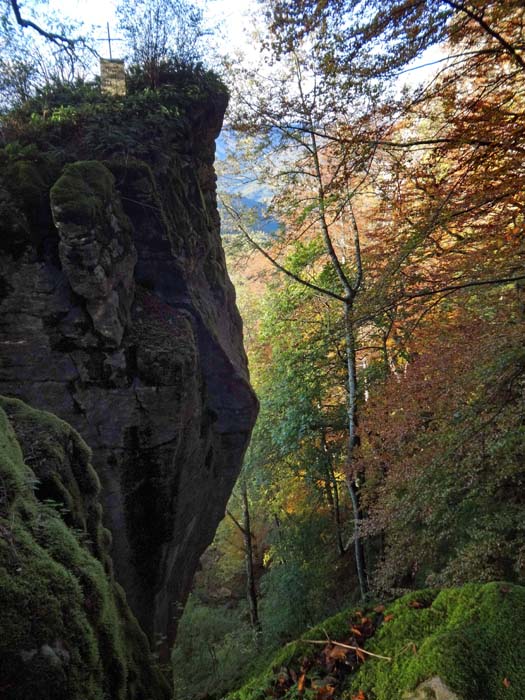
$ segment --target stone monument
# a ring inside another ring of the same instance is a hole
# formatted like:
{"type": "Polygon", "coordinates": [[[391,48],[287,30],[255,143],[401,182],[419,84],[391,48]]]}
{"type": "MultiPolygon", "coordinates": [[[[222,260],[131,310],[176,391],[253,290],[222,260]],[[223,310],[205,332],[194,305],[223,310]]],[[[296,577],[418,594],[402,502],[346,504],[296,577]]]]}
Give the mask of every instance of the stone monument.
{"type": "Polygon", "coordinates": [[[107,24],[107,38],[103,40],[108,42],[109,50],[109,59],[100,58],[101,87],[102,93],[115,96],[122,96],[126,94],[126,89],[124,61],[120,59],[113,59],[112,54],[112,50],[111,43],[117,41],[121,41],[121,39],[115,39],[111,37],[110,32],[109,21],[107,24]]]}
{"type": "Polygon", "coordinates": [[[126,85],[125,78],[124,61],[119,59],[108,59],[100,58],[101,85],[101,89],[104,94],[116,96],[121,96],[126,94],[126,85]]]}

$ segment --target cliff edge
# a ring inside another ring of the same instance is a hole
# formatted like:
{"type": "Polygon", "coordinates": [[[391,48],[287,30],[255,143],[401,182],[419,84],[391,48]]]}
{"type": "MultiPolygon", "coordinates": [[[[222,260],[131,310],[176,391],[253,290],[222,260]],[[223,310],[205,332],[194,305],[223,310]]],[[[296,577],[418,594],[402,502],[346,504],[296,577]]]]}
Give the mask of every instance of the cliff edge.
{"type": "MultiPolygon", "coordinates": [[[[76,429],[92,450],[92,464],[100,480],[105,527],[111,532],[114,572],[144,632],[166,653],[174,637],[178,614],[188,592],[199,558],[212,539],[239,470],[257,412],[257,402],[249,383],[241,324],[220,241],[214,170],[215,139],[221,127],[228,96],[223,86],[208,72],[172,75],[172,82],[155,91],[139,91],[124,98],[101,97],[98,91],[85,87],[66,94],[48,93],[4,121],[0,163],[0,393],[53,413],[76,429]]],[[[49,481],[47,497],[69,509],[61,489],[49,481]]]]}

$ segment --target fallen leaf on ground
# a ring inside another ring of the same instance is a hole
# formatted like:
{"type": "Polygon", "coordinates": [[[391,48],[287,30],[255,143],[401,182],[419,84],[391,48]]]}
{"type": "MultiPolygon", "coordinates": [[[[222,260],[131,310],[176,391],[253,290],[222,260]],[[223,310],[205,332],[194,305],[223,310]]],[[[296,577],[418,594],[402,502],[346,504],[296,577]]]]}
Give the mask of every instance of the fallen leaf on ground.
{"type": "Polygon", "coordinates": [[[345,662],[347,654],[347,650],[341,646],[328,644],[325,648],[324,653],[327,661],[334,661],[341,660],[345,662]]]}
{"type": "Polygon", "coordinates": [[[511,684],[510,680],[506,677],[505,677],[502,682],[505,688],[509,688],[511,684]]]}
{"type": "Polygon", "coordinates": [[[393,614],[389,614],[385,616],[383,621],[386,622],[388,622],[394,619],[394,615],[393,614]]]}
{"type": "Polygon", "coordinates": [[[298,680],[297,685],[297,689],[299,693],[303,693],[305,688],[306,677],[306,673],[302,673],[298,680]]]}
{"type": "Polygon", "coordinates": [[[316,692],[316,700],[329,700],[333,697],[335,690],[335,686],[330,685],[320,686],[313,686],[316,692]]]}
{"type": "Polygon", "coordinates": [[[385,605],[382,604],[375,606],[374,610],[376,613],[380,613],[384,612],[385,608],[385,605]]]}
{"type": "Polygon", "coordinates": [[[358,694],[352,696],[352,700],[366,700],[366,696],[362,690],[359,690],[358,694]]]}

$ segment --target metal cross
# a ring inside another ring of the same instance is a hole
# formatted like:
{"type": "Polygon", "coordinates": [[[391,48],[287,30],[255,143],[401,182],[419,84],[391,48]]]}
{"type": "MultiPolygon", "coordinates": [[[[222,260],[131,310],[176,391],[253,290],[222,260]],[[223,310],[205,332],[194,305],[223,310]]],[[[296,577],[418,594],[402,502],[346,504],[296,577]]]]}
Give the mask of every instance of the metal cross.
{"type": "Polygon", "coordinates": [[[102,38],[98,38],[97,41],[106,41],[108,42],[109,52],[109,57],[111,61],[112,59],[112,50],[111,46],[112,42],[123,41],[123,39],[117,38],[112,38],[110,34],[110,26],[108,21],[107,24],[107,37],[102,38]]]}

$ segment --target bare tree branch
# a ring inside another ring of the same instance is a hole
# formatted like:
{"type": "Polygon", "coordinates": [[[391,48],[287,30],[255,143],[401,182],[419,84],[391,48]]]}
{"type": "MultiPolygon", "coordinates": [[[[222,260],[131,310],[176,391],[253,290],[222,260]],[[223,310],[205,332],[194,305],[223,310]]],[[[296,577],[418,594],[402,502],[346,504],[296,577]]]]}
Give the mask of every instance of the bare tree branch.
{"type": "Polygon", "coordinates": [[[222,200],[220,201],[228,212],[236,221],[241,232],[251,245],[267,259],[272,265],[295,281],[317,292],[335,299],[341,302],[346,302],[344,297],[327,289],[314,284],[290,271],[279,263],[259,244],[251,237],[243,223],[237,211],[222,200]]]}
{"type": "Polygon", "coordinates": [[[365,316],[354,319],[356,323],[360,323],[373,320],[378,315],[408,301],[421,298],[442,294],[451,293],[465,289],[475,287],[509,284],[525,280],[525,275],[513,276],[480,280],[474,280],[460,284],[446,286],[433,289],[427,289],[408,294],[374,310],[365,316]]]}
{"type": "Polygon", "coordinates": [[[498,32],[485,21],[482,16],[478,14],[473,10],[469,8],[462,2],[456,2],[453,0],[445,0],[445,3],[457,11],[465,13],[468,17],[476,22],[484,31],[498,42],[505,50],[519,65],[523,69],[525,69],[525,61],[513,46],[498,32]]]}
{"type": "Polygon", "coordinates": [[[10,0],[10,4],[19,27],[32,29],[48,40],[57,45],[68,50],[73,50],[80,40],[76,39],[76,40],[57,33],[47,31],[32,21],[22,17],[19,5],[17,0],[10,0]]]}

